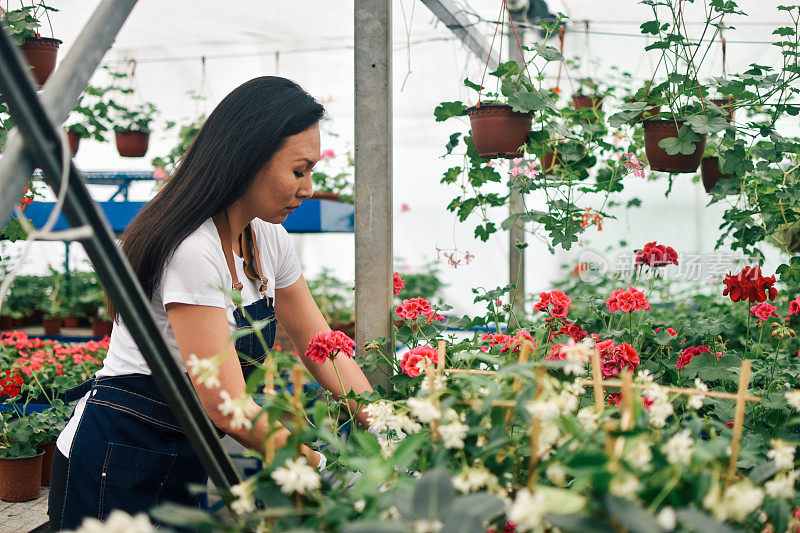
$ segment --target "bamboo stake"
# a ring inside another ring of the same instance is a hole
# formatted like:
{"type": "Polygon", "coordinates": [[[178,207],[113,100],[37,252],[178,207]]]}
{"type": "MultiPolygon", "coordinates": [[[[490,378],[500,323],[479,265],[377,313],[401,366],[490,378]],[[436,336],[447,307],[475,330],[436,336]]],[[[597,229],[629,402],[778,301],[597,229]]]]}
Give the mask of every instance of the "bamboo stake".
{"type": "Polygon", "coordinates": [[[746,358],[742,363],[735,411],[733,435],[728,473],[728,480],[732,479],[736,472],[739,452],[740,448],[747,398],[747,393],[749,385],[752,361],[746,358]]]}
{"type": "Polygon", "coordinates": [[[462,374],[485,375],[496,375],[497,371],[492,370],[470,369],[444,369],[441,371],[445,373],[458,374],[462,374]]]}
{"type": "Polygon", "coordinates": [[[595,409],[601,413],[604,409],[604,405],[603,380],[601,367],[600,352],[595,349],[592,352],[592,384],[594,388],[595,409]]]}
{"type": "Polygon", "coordinates": [[[294,390],[293,399],[295,430],[294,437],[295,443],[298,453],[300,453],[299,435],[303,426],[303,415],[302,411],[303,407],[302,401],[304,377],[305,369],[299,364],[295,364],[293,368],[293,388],[294,390]]]}
{"type": "MultiPolygon", "coordinates": [[[[523,341],[518,360],[519,363],[526,363],[529,358],[529,351],[530,349],[527,342],[523,341]]],[[[519,377],[515,377],[512,386],[512,392],[515,397],[523,387],[519,377]]],[[[513,417],[514,411],[513,407],[506,412],[505,421],[506,427],[510,424],[513,417]]],[[[537,367],[536,381],[537,392],[541,381],[539,377],[538,369],[537,367]]]]}
{"type": "MultiPolygon", "coordinates": [[[[538,479],[538,465],[539,461],[538,452],[538,443],[541,431],[541,421],[537,418],[533,418],[531,422],[530,445],[530,473],[528,483],[529,490],[533,491],[538,479]]],[[[544,389],[545,369],[542,365],[535,369],[535,388],[536,386],[535,400],[537,401],[541,398],[544,389]]]]}
{"type": "Polygon", "coordinates": [[[634,400],[632,371],[627,369],[622,372],[622,411],[620,423],[621,430],[628,431],[633,428],[633,412],[634,400]]]}
{"type": "MultiPolygon", "coordinates": [[[[717,391],[705,391],[695,388],[685,388],[670,386],[655,385],[668,392],[684,395],[701,395],[709,397],[724,399],[738,399],[738,393],[732,393],[717,391]]],[[[603,380],[603,386],[611,388],[622,388],[622,380],[603,380]]],[[[760,402],[762,398],[758,396],[747,394],[744,399],[749,402],[760,402]]],[[[633,383],[633,388],[638,389],[643,389],[652,386],[648,384],[633,383]]],[[[580,382],[584,385],[594,386],[594,380],[590,379],[585,379],[580,382]]]]}

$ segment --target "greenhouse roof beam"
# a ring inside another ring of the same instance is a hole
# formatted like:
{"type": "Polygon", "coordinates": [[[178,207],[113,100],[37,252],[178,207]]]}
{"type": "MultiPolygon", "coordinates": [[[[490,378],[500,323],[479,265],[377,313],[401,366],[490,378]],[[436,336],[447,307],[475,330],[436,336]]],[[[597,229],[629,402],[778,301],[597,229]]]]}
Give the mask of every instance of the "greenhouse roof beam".
{"type": "Polygon", "coordinates": [[[464,11],[451,0],[421,0],[446,27],[452,31],[459,40],[483,62],[489,60],[489,68],[495,71],[498,66],[498,61],[493,57],[489,57],[490,46],[487,40],[478,30],[475,24],[469,21],[464,14],[464,11]]]}

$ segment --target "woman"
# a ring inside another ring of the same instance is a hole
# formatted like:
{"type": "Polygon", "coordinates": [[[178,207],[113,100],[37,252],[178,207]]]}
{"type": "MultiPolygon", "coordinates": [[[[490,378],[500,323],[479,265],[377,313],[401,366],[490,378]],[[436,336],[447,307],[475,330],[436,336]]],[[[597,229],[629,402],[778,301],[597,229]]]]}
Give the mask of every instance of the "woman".
{"type": "MultiPolygon", "coordinates": [[[[263,416],[248,430],[230,409],[231,401],[240,400],[251,416],[260,409],[245,393],[245,378],[252,360],[263,360],[265,352],[253,332],[230,343],[231,331],[249,324],[231,299],[229,288],[239,292],[248,315],[254,322],[276,315],[300,354],[317,332],[329,330],[309,291],[285,229],[279,224],[306,199],[312,197],[311,169],[320,156],[319,124],[325,109],[294,82],[279,77],[261,77],[246,82],[227,96],[208,118],[171,179],[143,209],[121,237],[121,246],[149,299],[156,318],[180,366],[219,355],[218,387],[207,387],[189,374],[203,407],[217,428],[251,449],[263,451],[267,426],[263,416]]],[[[53,463],[49,507],[52,530],[76,528],[86,515],[103,519],[116,507],[135,514],[164,501],[198,504],[185,487],[190,483],[205,483],[207,476],[150,375],[150,371],[125,324],[119,319],[114,325],[108,355],[59,438],[53,463]]],[[[372,388],[352,358],[337,360],[345,390],[368,391],[372,388]]],[[[344,392],[330,362],[321,365],[301,358],[318,382],[337,396],[344,392]]],[[[303,446],[309,465],[319,467],[323,456],[303,446]]],[[[283,429],[271,438],[274,449],[285,445],[289,431],[283,429]]],[[[262,330],[270,347],[275,337],[274,319],[262,330]]],[[[356,416],[362,424],[366,421],[361,412],[356,416]]]]}

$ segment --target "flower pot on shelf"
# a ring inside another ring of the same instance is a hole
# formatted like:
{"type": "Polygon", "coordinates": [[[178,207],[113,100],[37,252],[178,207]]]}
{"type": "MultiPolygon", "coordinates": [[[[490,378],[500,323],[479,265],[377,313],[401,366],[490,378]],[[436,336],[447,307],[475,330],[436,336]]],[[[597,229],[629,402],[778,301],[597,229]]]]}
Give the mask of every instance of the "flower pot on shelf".
{"type": "Polygon", "coordinates": [[[78,150],[81,138],[80,134],[71,131],[67,131],[67,136],[71,154],[71,157],[75,157],[78,150]]]}
{"type": "Polygon", "coordinates": [[[312,199],[325,200],[338,201],[340,197],[339,193],[329,192],[314,192],[312,199]]]}
{"type": "Polygon", "coordinates": [[[51,336],[59,335],[61,331],[61,326],[62,318],[43,318],[42,322],[44,330],[44,335],[51,336]]]}
{"type": "Polygon", "coordinates": [[[528,136],[531,130],[532,113],[522,113],[514,112],[510,106],[499,104],[481,104],[467,109],[467,114],[470,119],[473,143],[481,158],[494,158],[498,157],[513,158],[521,156],[520,147],[526,144],[528,136]]]}
{"type": "Polygon", "coordinates": [[[21,50],[27,62],[32,68],[32,73],[39,86],[43,86],[51,74],[55,67],[58,50],[61,41],[57,39],[40,37],[42,38],[29,38],[21,46],[21,50]]]}
{"type": "Polygon", "coordinates": [[[143,157],[146,153],[148,149],[150,131],[126,130],[117,129],[115,132],[115,139],[118,152],[122,157],[143,157]]]}
{"type": "Polygon", "coordinates": [[[704,151],[706,139],[705,135],[700,135],[701,140],[694,143],[696,148],[692,153],[687,155],[682,153],[671,155],[659,146],[659,142],[664,139],[678,136],[678,129],[683,126],[684,121],[665,120],[643,120],[645,151],[652,170],[673,173],[691,173],[697,170],[704,151]]]}
{"type": "Polygon", "coordinates": [[[110,336],[111,334],[113,323],[109,321],[94,317],[91,321],[92,332],[93,336],[100,337],[106,336],[110,336]]]}
{"type": "Polygon", "coordinates": [[[710,193],[714,186],[722,179],[729,179],[733,176],[730,174],[723,174],[720,168],[719,159],[718,157],[706,157],[701,160],[701,175],[704,188],[707,193],[710,193]]]}
{"type": "Polygon", "coordinates": [[[75,328],[79,327],[80,323],[80,318],[76,316],[67,316],[62,319],[62,323],[63,327],[68,328],[75,328]]]}
{"type": "Polygon", "coordinates": [[[44,451],[40,452],[34,456],[18,458],[0,458],[0,499],[11,502],[21,502],[33,500],[39,497],[41,485],[41,474],[44,451]]]}
{"type": "Polygon", "coordinates": [[[43,453],[41,475],[41,486],[49,486],[50,482],[50,475],[52,459],[56,448],[56,443],[54,440],[53,442],[46,444],[40,448],[43,453]]]}

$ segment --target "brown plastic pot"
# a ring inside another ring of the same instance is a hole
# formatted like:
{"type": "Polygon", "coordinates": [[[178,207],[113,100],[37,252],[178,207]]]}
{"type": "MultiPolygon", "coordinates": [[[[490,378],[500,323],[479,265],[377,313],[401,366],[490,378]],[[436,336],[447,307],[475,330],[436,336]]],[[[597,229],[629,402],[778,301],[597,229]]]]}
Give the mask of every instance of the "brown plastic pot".
{"type": "Polygon", "coordinates": [[[720,168],[719,159],[718,157],[706,157],[701,160],[701,175],[703,184],[706,192],[710,193],[714,186],[722,179],[729,179],[733,176],[730,174],[723,174],[720,168]]]}
{"type": "Polygon", "coordinates": [[[110,336],[111,334],[113,323],[110,321],[104,320],[94,317],[91,321],[92,332],[93,336],[100,337],[106,336],[110,336]]]}
{"type": "Polygon", "coordinates": [[[44,38],[28,38],[21,46],[21,50],[27,62],[32,68],[32,73],[39,86],[43,86],[51,74],[55,67],[59,45],[62,43],[58,39],[44,38]]]}
{"type": "Polygon", "coordinates": [[[75,328],[79,327],[80,323],[80,318],[76,316],[63,317],[62,321],[63,327],[68,328],[75,328]]]}
{"type": "Polygon", "coordinates": [[[584,108],[592,108],[599,111],[602,107],[603,97],[593,95],[589,96],[575,94],[572,98],[572,102],[573,106],[576,110],[584,108]]]}
{"type": "Polygon", "coordinates": [[[327,192],[313,192],[313,199],[338,201],[340,197],[339,193],[327,192]]]}
{"type": "Polygon", "coordinates": [[[714,99],[710,100],[716,105],[724,110],[727,110],[727,120],[732,123],[735,109],[732,105],[735,103],[735,99],[731,97],[726,98],[714,99]]]}
{"type": "Polygon", "coordinates": [[[41,486],[49,486],[52,460],[56,447],[56,442],[54,441],[40,447],[44,454],[42,459],[41,482],[41,486]]]}
{"type": "Polygon", "coordinates": [[[45,318],[42,320],[44,331],[44,335],[51,336],[59,335],[61,331],[61,318],[45,318]]]}
{"type": "Polygon", "coordinates": [[[510,106],[498,104],[481,104],[467,109],[467,114],[470,119],[473,143],[481,158],[493,158],[500,157],[511,158],[520,157],[519,148],[526,144],[528,136],[531,130],[532,113],[525,114],[512,111],[510,106]]]}
{"type": "Polygon", "coordinates": [[[553,152],[546,152],[544,156],[540,158],[540,162],[541,168],[545,174],[552,174],[554,170],[560,166],[561,162],[559,158],[556,158],[553,152]]]}
{"type": "Polygon", "coordinates": [[[674,120],[643,120],[645,150],[651,170],[674,173],[692,173],[696,171],[700,163],[704,150],[706,139],[706,135],[700,135],[701,140],[696,142],[694,152],[688,155],[680,153],[671,156],[657,144],[663,139],[677,137],[679,128],[683,126],[684,121],[677,121],[677,128],[674,120]]]}
{"type": "Polygon", "coordinates": [[[67,136],[71,154],[74,158],[78,150],[81,138],[80,134],[71,131],[67,131],[67,136]]]}
{"type": "Polygon", "coordinates": [[[115,130],[115,137],[117,149],[120,155],[124,157],[143,157],[146,153],[148,149],[150,131],[115,130]]]}
{"type": "Polygon", "coordinates": [[[38,498],[40,494],[41,482],[41,474],[44,451],[40,451],[36,456],[17,458],[0,458],[0,499],[12,502],[23,502],[38,498]]]}

